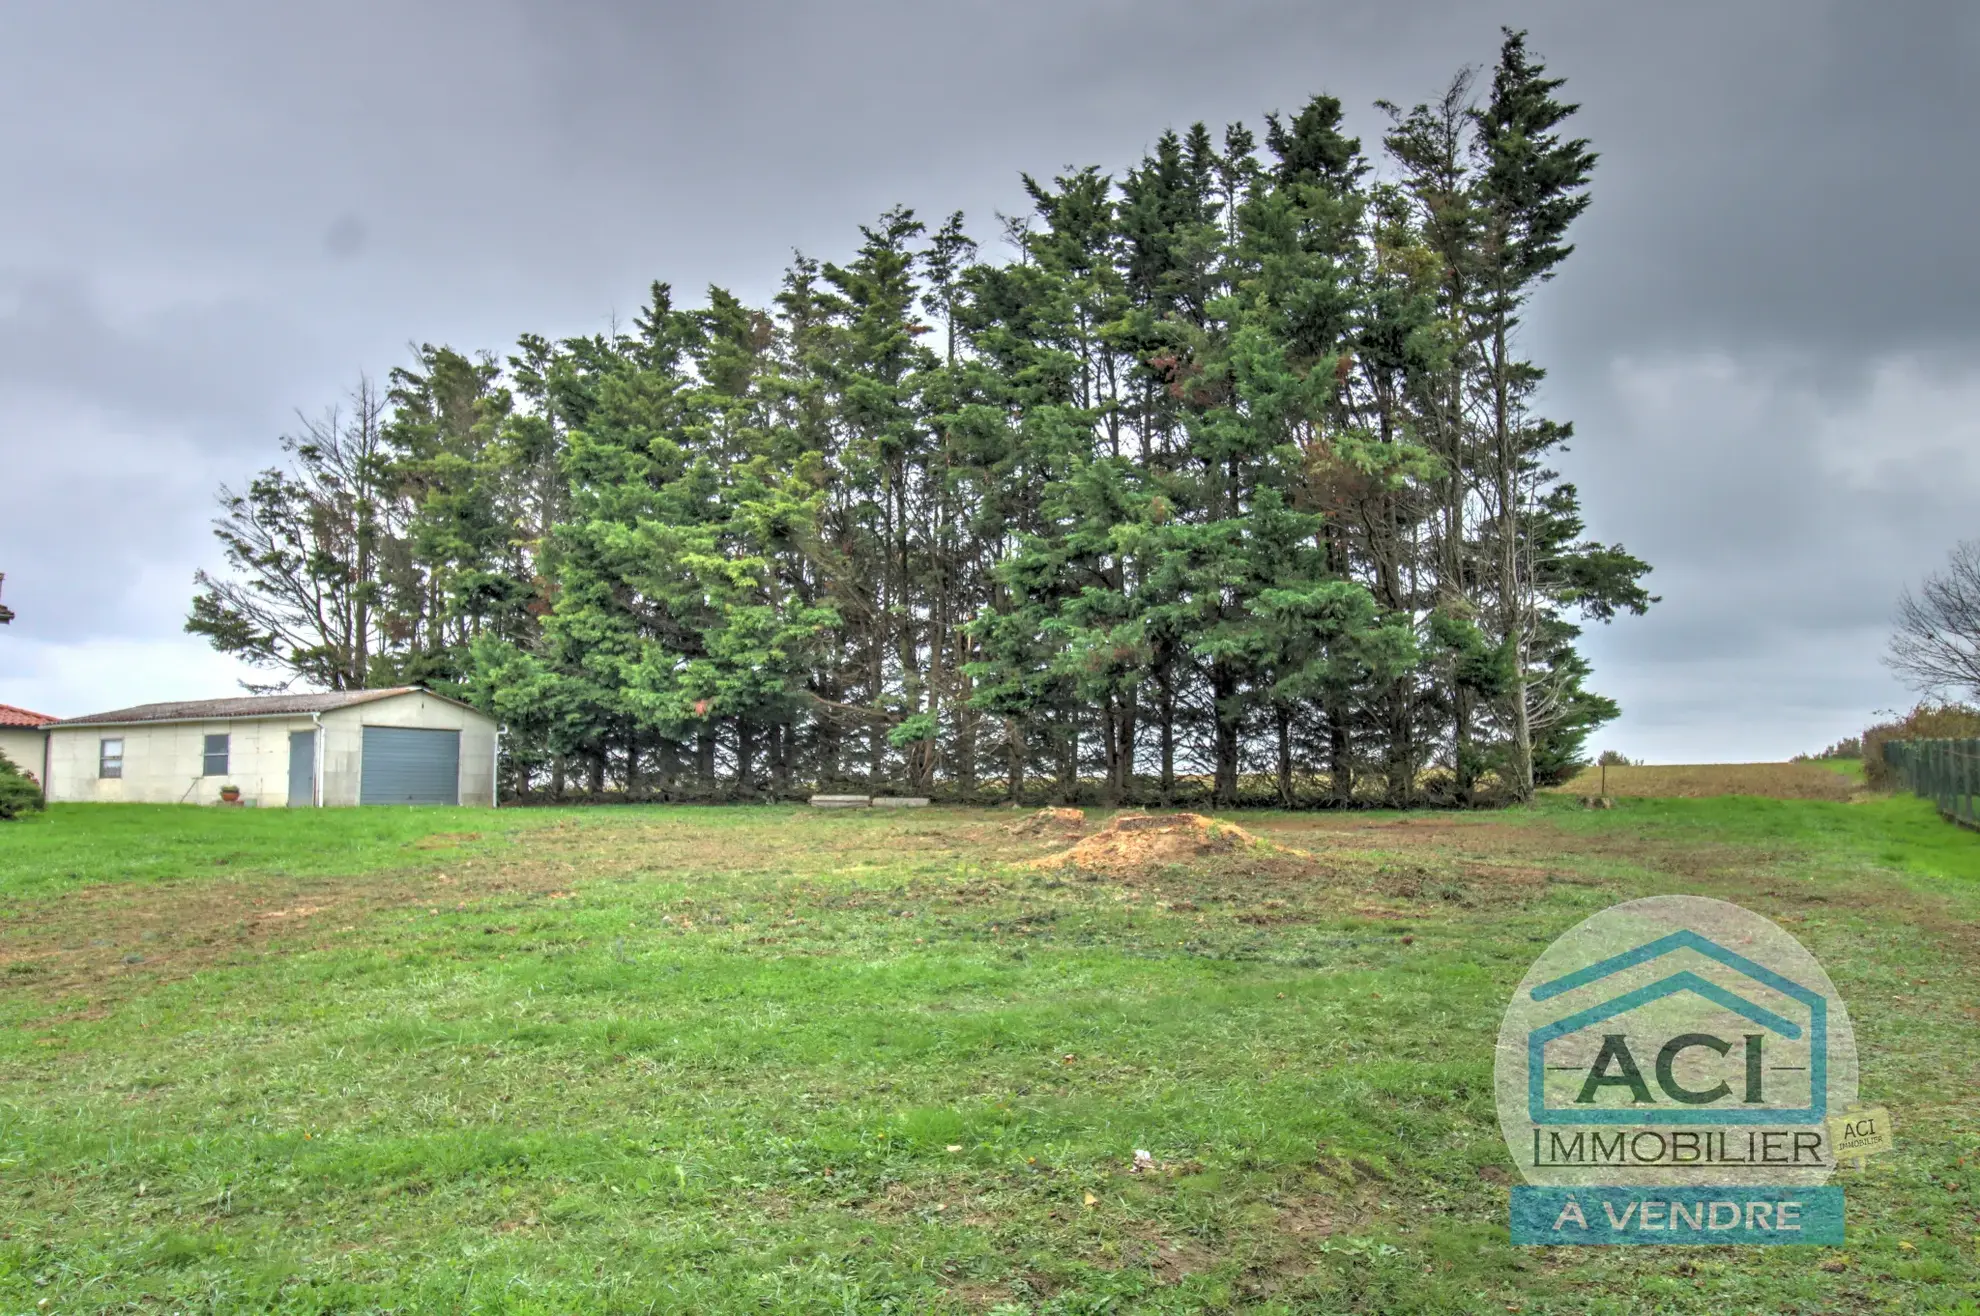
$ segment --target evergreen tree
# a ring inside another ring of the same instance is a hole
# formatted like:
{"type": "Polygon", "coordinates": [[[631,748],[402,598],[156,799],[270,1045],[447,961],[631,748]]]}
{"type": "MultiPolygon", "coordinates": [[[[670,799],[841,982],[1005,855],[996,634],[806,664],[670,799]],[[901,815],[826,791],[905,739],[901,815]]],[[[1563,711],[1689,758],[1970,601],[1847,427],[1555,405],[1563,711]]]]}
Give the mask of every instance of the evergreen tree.
{"type": "Polygon", "coordinates": [[[1507,699],[1511,738],[1504,766],[1514,798],[1525,798],[1534,788],[1532,672],[1536,657],[1538,595],[1532,561],[1522,553],[1523,530],[1541,458],[1567,438],[1567,429],[1531,419],[1527,405],[1544,372],[1515,356],[1511,336],[1528,299],[1573,249],[1563,241],[1567,229],[1589,204],[1587,186],[1596,158],[1583,139],[1564,137],[1556,130],[1578,107],[1554,99],[1564,79],[1550,79],[1526,50],[1524,31],[1506,31],[1487,106],[1477,115],[1478,206],[1482,219],[1477,269],[1482,293],[1479,321],[1489,406],[1486,460],[1489,469],[1498,631],[1511,663],[1507,699]]]}
{"type": "Polygon", "coordinates": [[[400,551],[404,518],[381,425],[386,406],[366,379],[351,393],[349,412],[334,409],[280,441],[291,465],[262,471],[239,494],[223,486],[213,530],[232,574],[224,579],[201,570],[185,631],[205,636],[216,649],[277,673],[280,679],[256,689],[284,689],[297,682],[332,690],[364,688],[377,660],[404,638],[387,620],[384,602],[386,566],[400,551]]]}
{"type": "Polygon", "coordinates": [[[337,688],[411,679],[459,689],[506,723],[508,791],[657,798],[782,796],[818,786],[1073,799],[1355,804],[1516,799],[1572,770],[1591,728],[1616,715],[1575,648],[1580,625],[1647,608],[1643,562],[1586,534],[1575,489],[1548,467],[1572,430],[1534,412],[1541,367],[1518,354],[1518,329],[1536,289],[1562,267],[1595,160],[1522,33],[1507,32],[1483,104],[1465,71],[1433,101],[1389,113],[1381,178],[1326,95],[1262,124],[1166,133],[1118,181],[1095,167],[1020,179],[1030,210],[1005,224],[1009,258],[985,259],[956,213],[931,232],[901,207],[879,216],[843,264],[797,256],[770,307],[754,308],[720,287],[685,308],[659,283],[629,330],[556,341],[526,334],[506,360],[422,345],[388,388],[285,442],[290,461],[225,499],[217,530],[232,573],[201,577],[188,628],[292,681],[337,688]]]}

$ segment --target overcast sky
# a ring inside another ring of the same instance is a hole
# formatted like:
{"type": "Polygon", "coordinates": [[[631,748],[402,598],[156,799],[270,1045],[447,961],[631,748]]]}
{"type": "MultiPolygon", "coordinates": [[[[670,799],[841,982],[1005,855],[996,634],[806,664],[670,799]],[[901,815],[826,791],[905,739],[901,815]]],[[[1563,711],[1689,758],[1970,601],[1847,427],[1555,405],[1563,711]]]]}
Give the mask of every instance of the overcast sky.
{"type": "Polygon", "coordinates": [[[207,527],[214,487],[267,464],[298,409],[317,414],[357,378],[404,363],[413,339],[502,351],[522,332],[588,333],[636,310],[652,278],[766,299],[792,249],[842,258],[862,223],[897,201],[934,218],[961,207],[987,241],[997,211],[1022,207],[1016,176],[1093,163],[1118,173],[1169,127],[1250,119],[1330,91],[1371,148],[1381,134],[1374,99],[1425,100],[1463,63],[1490,64],[1500,22],[1518,25],[1584,108],[1576,124],[1602,154],[1577,250],[1533,312],[1523,345],[1551,371],[1546,408],[1579,435],[1562,466],[1580,484],[1594,533],[1650,560],[1661,605],[1589,636],[1596,681],[1626,712],[1595,744],[1661,762],[1771,758],[1819,748],[1908,697],[1878,663],[1896,594],[1980,529],[1979,263],[1971,250],[1980,133],[1980,7],[1959,3],[1372,3],[1139,0],[785,4],[525,3],[62,3],[0,6],[0,567],[17,621],[0,632],[0,701],[69,716],[151,699],[232,694],[238,670],[180,631],[195,567],[218,565],[207,527]]]}

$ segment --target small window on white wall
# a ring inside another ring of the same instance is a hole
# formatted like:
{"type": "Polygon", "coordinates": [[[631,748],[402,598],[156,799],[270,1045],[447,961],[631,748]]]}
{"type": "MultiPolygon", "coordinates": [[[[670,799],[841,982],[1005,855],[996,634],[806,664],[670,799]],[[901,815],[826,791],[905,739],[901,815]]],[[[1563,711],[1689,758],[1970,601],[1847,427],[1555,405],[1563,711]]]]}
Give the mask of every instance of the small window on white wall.
{"type": "Polygon", "coordinates": [[[230,739],[227,734],[209,734],[204,737],[203,754],[203,776],[226,776],[229,771],[229,747],[230,739]]]}
{"type": "Polygon", "coordinates": [[[100,778],[121,778],[123,765],[124,742],[122,738],[102,738],[100,742],[99,771],[100,778]]]}

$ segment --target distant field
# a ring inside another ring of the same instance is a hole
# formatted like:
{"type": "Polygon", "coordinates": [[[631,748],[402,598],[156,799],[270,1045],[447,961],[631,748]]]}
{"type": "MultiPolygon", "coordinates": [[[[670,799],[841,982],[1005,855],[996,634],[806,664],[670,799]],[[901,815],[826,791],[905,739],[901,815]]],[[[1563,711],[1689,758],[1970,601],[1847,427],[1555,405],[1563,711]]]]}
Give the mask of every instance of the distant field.
{"type": "MultiPolygon", "coordinates": [[[[1689,798],[1742,795],[1782,799],[1848,801],[1864,793],[1861,764],[1851,759],[1809,762],[1611,767],[1606,769],[1606,794],[1612,797],[1689,798]]],[[[1564,786],[1551,788],[1552,793],[1582,796],[1603,793],[1604,769],[1590,767],[1564,786]]]]}
{"type": "Polygon", "coordinates": [[[1499,813],[1245,813],[1231,819],[1269,843],[1175,864],[1086,872],[1034,864],[1080,835],[1055,823],[1024,834],[1004,810],[828,814],[784,807],[337,811],[328,814],[66,806],[24,827],[0,824],[0,1312],[1147,1312],[1652,1314],[1873,1311],[1973,1314],[1980,1285],[1980,1105],[1972,1081],[1980,1034],[1980,841],[1910,799],[1630,799],[1599,813],[1562,798],[1499,813]],[[1682,891],[1728,897],[1785,923],[1822,959],[1847,1001],[1864,1061],[1864,1099],[1894,1108],[1898,1150],[1840,1176],[1850,1198],[1845,1249],[1512,1249],[1506,1237],[1509,1165],[1492,1104],[1493,1041],[1505,1000],[1544,943],[1591,912],[1631,896],[1682,891]]]}

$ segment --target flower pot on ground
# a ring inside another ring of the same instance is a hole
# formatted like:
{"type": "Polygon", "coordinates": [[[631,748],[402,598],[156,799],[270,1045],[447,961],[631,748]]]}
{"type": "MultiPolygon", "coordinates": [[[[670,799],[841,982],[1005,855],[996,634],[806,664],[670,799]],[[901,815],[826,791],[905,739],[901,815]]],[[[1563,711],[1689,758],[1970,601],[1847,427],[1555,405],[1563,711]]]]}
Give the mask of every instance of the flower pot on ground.
{"type": "Polygon", "coordinates": [[[240,787],[233,785],[226,785],[221,788],[220,797],[223,802],[231,804],[238,803],[241,797],[240,787]]]}

